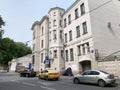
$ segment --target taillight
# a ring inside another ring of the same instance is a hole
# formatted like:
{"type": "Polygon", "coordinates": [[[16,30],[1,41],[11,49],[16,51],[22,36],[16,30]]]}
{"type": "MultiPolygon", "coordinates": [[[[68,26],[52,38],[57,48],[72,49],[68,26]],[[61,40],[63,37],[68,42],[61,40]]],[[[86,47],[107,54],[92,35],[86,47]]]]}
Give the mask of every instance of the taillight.
{"type": "Polygon", "coordinates": [[[115,77],[113,76],[115,75],[111,74],[107,76],[109,79],[113,79],[115,77]]]}

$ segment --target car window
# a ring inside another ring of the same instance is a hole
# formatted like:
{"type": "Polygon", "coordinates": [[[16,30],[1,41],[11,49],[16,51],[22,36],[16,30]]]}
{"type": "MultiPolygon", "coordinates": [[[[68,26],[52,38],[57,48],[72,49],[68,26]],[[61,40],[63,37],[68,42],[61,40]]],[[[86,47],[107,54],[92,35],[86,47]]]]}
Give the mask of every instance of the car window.
{"type": "Polygon", "coordinates": [[[100,73],[96,71],[90,71],[90,75],[99,75],[100,73]]]}
{"type": "Polygon", "coordinates": [[[104,71],[100,70],[101,72],[105,74],[110,74],[104,71]]]}
{"type": "Polygon", "coordinates": [[[90,71],[87,71],[82,74],[83,75],[89,75],[90,73],[90,71]]]}
{"type": "Polygon", "coordinates": [[[40,73],[47,73],[49,71],[45,70],[40,73]]]}

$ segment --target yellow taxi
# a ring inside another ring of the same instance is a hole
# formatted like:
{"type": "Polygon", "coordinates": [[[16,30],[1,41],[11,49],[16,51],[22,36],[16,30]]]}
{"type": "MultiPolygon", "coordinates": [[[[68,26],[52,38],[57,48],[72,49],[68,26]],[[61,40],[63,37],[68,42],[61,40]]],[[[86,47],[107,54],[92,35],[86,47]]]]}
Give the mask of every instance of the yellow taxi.
{"type": "Polygon", "coordinates": [[[42,71],[41,71],[38,76],[39,79],[45,79],[47,80],[51,79],[58,80],[60,76],[60,73],[56,70],[50,69],[46,69],[42,71]]]}

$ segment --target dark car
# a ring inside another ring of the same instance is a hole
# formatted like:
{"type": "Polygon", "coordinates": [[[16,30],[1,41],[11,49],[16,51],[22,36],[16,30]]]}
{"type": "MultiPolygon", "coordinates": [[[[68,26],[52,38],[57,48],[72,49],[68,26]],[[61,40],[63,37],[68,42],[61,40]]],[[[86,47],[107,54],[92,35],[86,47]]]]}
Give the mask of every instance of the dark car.
{"type": "Polygon", "coordinates": [[[20,73],[20,77],[35,77],[36,76],[36,72],[32,70],[25,70],[21,72],[20,73]]]}

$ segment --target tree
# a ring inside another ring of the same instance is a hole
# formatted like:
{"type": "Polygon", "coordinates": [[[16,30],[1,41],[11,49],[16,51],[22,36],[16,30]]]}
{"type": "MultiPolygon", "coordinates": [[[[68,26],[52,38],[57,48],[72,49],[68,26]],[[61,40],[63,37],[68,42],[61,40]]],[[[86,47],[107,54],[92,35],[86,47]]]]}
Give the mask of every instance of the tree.
{"type": "Polygon", "coordinates": [[[25,45],[24,43],[20,42],[14,42],[12,39],[8,38],[3,38],[1,42],[0,55],[0,64],[5,65],[7,65],[9,61],[10,61],[14,58],[18,58],[28,54],[31,54],[32,53],[31,48],[25,45]]]}
{"type": "Polygon", "coordinates": [[[0,15],[0,41],[4,32],[4,30],[2,28],[3,25],[4,27],[5,23],[2,18],[0,15]]]}

